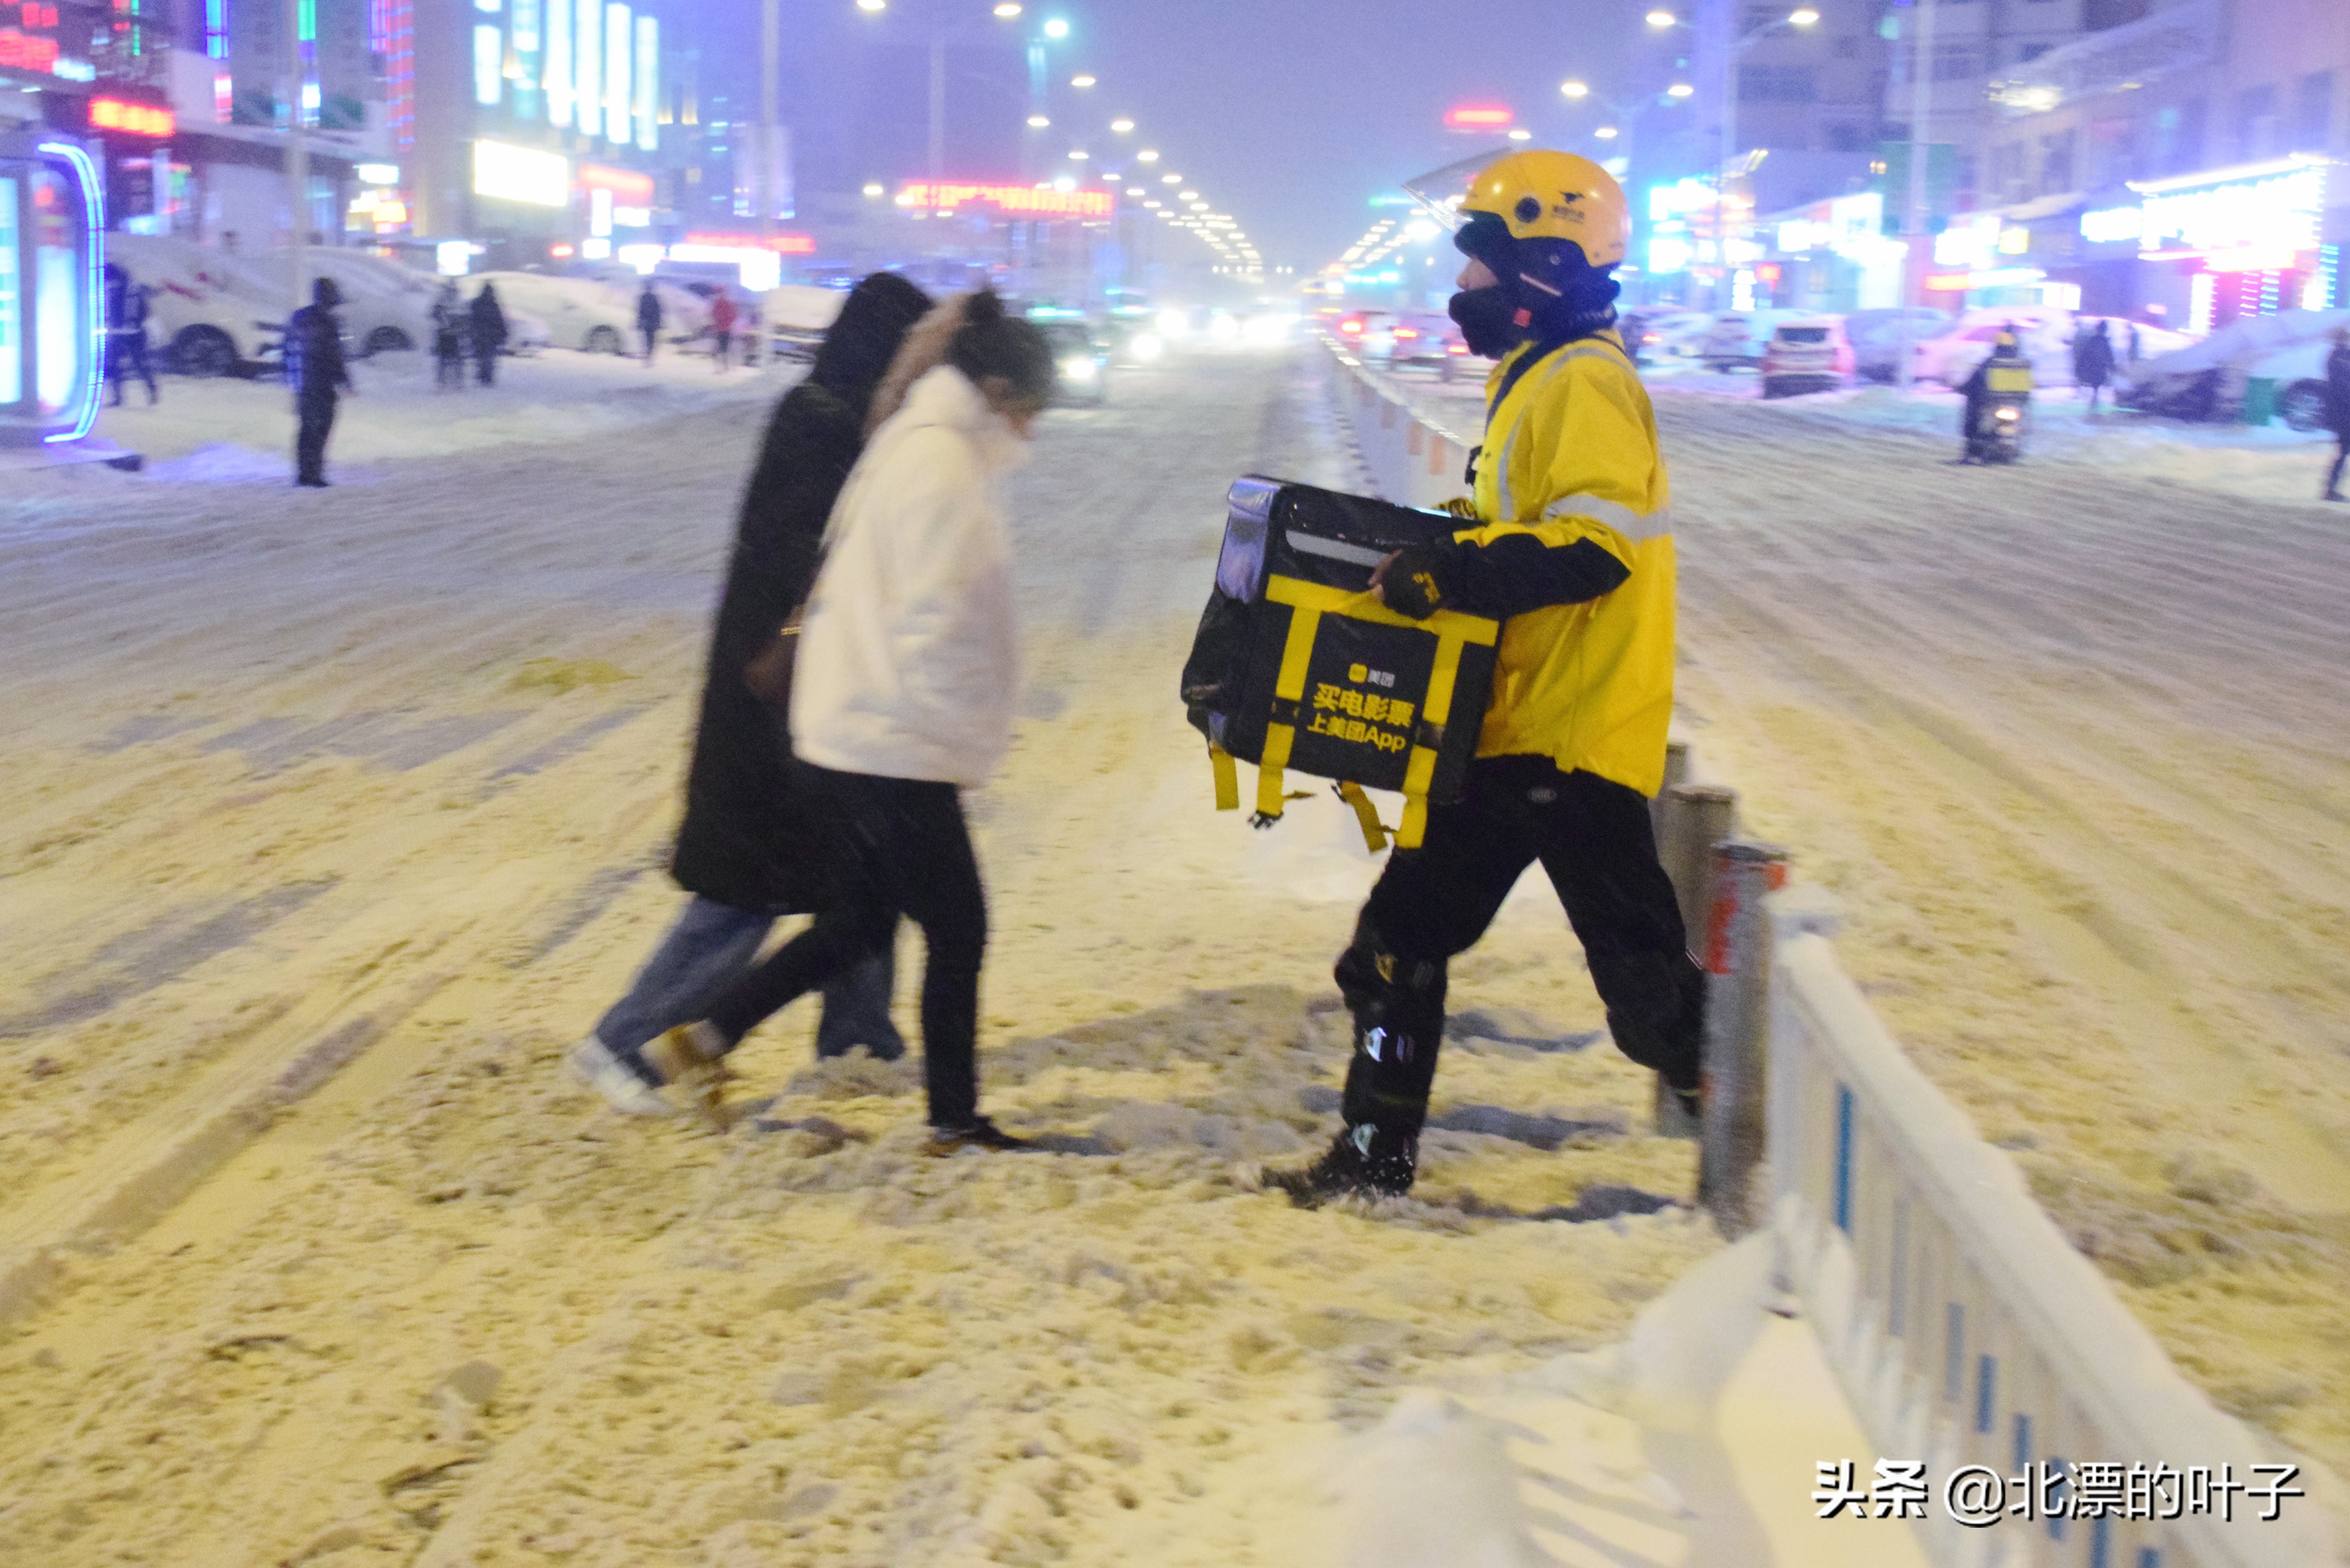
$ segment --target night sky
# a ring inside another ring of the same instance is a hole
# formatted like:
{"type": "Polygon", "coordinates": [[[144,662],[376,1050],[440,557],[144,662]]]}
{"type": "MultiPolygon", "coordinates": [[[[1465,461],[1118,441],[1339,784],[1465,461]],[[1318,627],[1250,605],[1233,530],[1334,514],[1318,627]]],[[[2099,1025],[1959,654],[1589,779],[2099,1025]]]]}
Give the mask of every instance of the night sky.
{"type": "MultiPolygon", "coordinates": [[[[919,37],[933,16],[970,28],[974,41],[951,50],[948,173],[1017,178],[1027,73],[1019,44],[1046,16],[1066,16],[1072,34],[1053,47],[1054,125],[1036,148],[1057,162],[1080,140],[1099,152],[1112,138],[1081,131],[1123,112],[1139,121],[1134,143],[1152,145],[1220,210],[1232,212],[1272,264],[1311,268],[1333,258],[1366,227],[1370,196],[1430,168],[1504,142],[1447,134],[1440,122],[1446,107],[1471,98],[1508,103],[1544,143],[1596,123],[1560,99],[1557,83],[1574,74],[1606,90],[1624,91],[1627,48],[1641,50],[1659,72],[1670,61],[1639,36],[1646,0],[1029,0],[1028,14],[1008,26],[987,15],[992,0],[898,0],[881,19],[858,13],[852,0],[785,0],[786,120],[793,125],[800,189],[853,191],[869,178],[890,182],[924,172],[927,57],[919,37]],[[1066,85],[1082,69],[1100,78],[1085,95],[1066,85]]],[[[741,13],[741,68],[755,65],[757,0],[703,0],[712,24],[729,8],[741,13]]]]}

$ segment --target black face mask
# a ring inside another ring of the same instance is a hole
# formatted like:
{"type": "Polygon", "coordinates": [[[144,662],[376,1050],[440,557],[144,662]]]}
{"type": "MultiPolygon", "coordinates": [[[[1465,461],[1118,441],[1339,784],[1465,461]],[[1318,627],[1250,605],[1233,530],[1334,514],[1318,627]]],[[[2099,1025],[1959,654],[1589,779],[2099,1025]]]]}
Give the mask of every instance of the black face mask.
{"type": "Polygon", "coordinates": [[[1466,345],[1471,353],[1486,358],[1500,359],[1516,346],[1523,331],[1516,320],[1518,307],[1513,290],[1501,284],[1454,293],[1449,304],[1449,316],[1461,329],[1466,345]]]}

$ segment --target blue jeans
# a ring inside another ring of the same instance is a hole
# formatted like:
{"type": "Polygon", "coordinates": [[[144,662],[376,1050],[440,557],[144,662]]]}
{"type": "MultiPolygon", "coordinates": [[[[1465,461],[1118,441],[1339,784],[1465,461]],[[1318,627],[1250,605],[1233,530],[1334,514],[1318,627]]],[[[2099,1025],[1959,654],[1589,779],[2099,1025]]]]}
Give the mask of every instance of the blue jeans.
{"type": "MultiPolygon", "coordinates": [[[[770,916],[695,896],[638,974],[629,992],[606,1012],[594,1030],[602,1044],[651,1081],[639,1056],[642,1046],[675,1025],[701,1020],[719,993],[753,969],[759,950],[774,922],[770,916]]],[[[894,977],[893,955],[886,946],[823,986],[823,1011],[816,1040],[819,1056],[838,1056],[859,1044],[886,1059],[902,1054],[905,1044],[888,1015],[894,977]]]]}

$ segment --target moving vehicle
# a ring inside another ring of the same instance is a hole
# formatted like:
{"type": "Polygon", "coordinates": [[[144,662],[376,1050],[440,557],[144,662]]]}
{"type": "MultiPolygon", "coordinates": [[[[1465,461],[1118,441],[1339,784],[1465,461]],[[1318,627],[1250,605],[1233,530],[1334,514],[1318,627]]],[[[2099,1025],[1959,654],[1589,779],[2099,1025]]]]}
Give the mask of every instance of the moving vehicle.
{"type": "Polygon", "coordinates": [[[1780,322],[1764,349],[1760,367],[1762,397],[1770,399],[1838,389],[1846,384],[1854,370],[1854,353],[1839,317],[1823,316],[1780,322]]]}
{"type": "Polygon", "coordinates": [[[1357,310],[1348,312],[1338,318],[1336,329],[1340,343],[1350,351],[1367,360],[1375,361],[1386,359],[1393,348],[1394,313],[1385,310],[1357,310]]]}
{"type": "Polygon", "coordinates": [[[2023,434],[2028,422],[2028,397],[2024,394],[1993,392],[1985,405],[1980,424],[1968,437],[1969,460],[1990,464],[2012,464],[2020,459],[2023,434]]]}
{"type": "MultiPolygon", "coordinates": [[[[1387,362],[1390,367],[1417,366],[1434,369],[1444,375],[1453,361],[1448,345],[1460,339],[1457,327],[1442,313],[1428,311],[1399,312],[1390,331],[1387,362]]],[[[1465,355],[1465,341],[1461,348],[1465,355]]]]}
{"type": "Polygon", "coordinates": [[[500,271],[472,275],[459,283],[467,300],[478,294],[481,283],[494,283],[502,306],[518,308],[546,323],[551,346],[588,352],[620,355],[631,351],[636,335],[633,297],[594,280],[527,272],[500,271]]]}
{"type": "Polygon", "coordinates": [[[1083,321],[1055,320],[1033,323],[1052,347],[1057,367],[1055,400],[1064,403],[1081,402],[1098,407],[1107,402],[1107,371],[1111,355],[1108,348],[1083,321]]]}

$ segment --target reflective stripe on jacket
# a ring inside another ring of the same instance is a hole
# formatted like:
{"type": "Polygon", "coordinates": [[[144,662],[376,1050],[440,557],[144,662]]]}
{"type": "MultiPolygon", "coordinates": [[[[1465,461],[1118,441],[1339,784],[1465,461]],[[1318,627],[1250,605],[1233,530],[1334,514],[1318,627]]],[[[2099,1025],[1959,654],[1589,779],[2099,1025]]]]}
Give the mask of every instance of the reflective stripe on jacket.
{"type": "MultiPolygon", "coordinates": [[[[1609,331],[1555,348],[1519,377],[1490,414],[1473,494],[1482,526],[1454,535],[1460,544],[1482,546],[1510,535],[1530,535],[1555,550],[1589,539],[1618,560],[1629,574],[1621,585],[1585,603],[1552,605],[1512,616],[1503,626],[1492,696],[1483,722],[1478,755],[1546,754],[1564,771],[1586,770],[1652,796],[1661,786],[1667,733],[1672,711],[1675,646],[1676,556],[1670,528],[1669,483],[1649,400],[1616,333],[1609,331]]],[[[1496,365],[1488,389],[1499,389],[1519,358],[1537,351],[1529,344],[1496,365]]]]}

